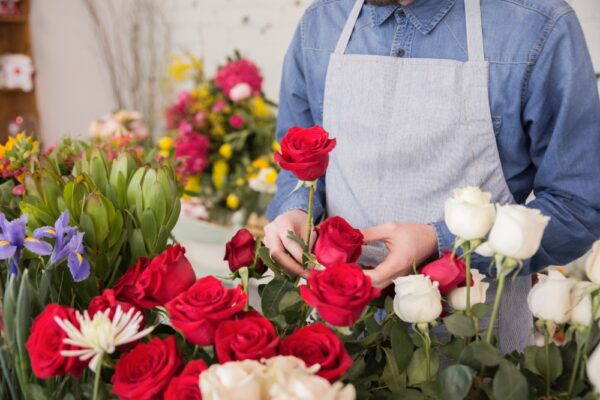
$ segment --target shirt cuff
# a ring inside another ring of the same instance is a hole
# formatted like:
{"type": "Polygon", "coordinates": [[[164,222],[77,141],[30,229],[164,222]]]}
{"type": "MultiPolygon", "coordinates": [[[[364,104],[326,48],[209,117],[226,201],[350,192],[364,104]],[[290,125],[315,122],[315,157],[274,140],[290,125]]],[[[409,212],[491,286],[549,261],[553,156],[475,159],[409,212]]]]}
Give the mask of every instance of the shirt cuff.
{"type": "MultiPolygon", "coordinates": [[[[270,205],[267,211],[267,216],[269,221],[273,220],[278,216],[288,211],[298,209],[308,213],[308,189],[302,188],[292,193],[288,197],[284,199],[276,207],[272,207],[276,204],[274,202],[270,205]]],[[[315,196],[315,200],[313,204],[313,222],[316,223],[321,220],[324,214],[324,209],[316,194],[315,196]]]]}

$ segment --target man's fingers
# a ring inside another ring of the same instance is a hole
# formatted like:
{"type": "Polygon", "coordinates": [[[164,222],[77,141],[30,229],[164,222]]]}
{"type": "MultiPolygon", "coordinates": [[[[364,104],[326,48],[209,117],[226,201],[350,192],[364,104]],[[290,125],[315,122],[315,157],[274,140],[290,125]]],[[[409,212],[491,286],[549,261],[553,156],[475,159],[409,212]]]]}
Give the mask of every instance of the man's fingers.
{"type": "Polygon", "coordinates": [[[270,248],[270,254],[271,258],[281,265],[289,274],[296,276],[303,276],[305,272],[300,264],[295,261],[291,256],[287,254],[280,240],[278,243],[271,243],[270,248]]]}
{"type": "Polygon", "coordinates": [[[381,225],[364,229],[361,231],[364,237],[365,243],[370,243],[379,241],[383,241],[389,238],[392,228],[392,224],[384,224],[381,225]]]}
{"type": "Polygon", "coordinates": [[[382,288],[388,286],[396,277],[401,275],[400,263],[399,262],[388,257],[387,259],[386,259],[372,270],[365,271],[365,274],[371,277],[372,283],[374,286],[382,288]]]}
{"type": "Polygon", "coordinates": [[[288,253],[299,263],[303,262],[302,261],[303,251],[300,245],[293,240],[288,237],[287,233],[282,235],[280,239],[288,253]]]}

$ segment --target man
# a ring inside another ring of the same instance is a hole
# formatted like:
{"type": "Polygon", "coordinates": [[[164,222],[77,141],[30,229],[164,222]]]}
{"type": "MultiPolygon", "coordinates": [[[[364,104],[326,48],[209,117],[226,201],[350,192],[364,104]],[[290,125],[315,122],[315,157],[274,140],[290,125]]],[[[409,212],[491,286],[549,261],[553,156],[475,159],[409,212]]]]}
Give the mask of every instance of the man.
{"type": "MultiPolygon", "coordinates": [[[[536,198],[527,204],[551,218],[538,253],[526,263],[526,271],[531,273],[551,264],[563,264],[583,254],[600,235],[600,103],[592,65],[580,27],[572,8],[562,0],[432,0],[399,1],[385,0],[317,0],[304,14],[285,59],[277,134],[280,140],[290,126],[323,125],[337,141],[325,179],[319,182],[316,204],[316,218],[338,214],[363,231],[367,243],[361,263],[378,266],[369,273],[375,285],[385,286],[398,276],[410,273],[413,263],[422,263],[454,245],[454,239],[443,222],[443,205],[453,188],[474,185],[492,193],[494,203],[524,203],[532,191],[536,198]]],[[[301,249],[286,236],[289,230],[302,235],[306,221],[307,192],[292,192],[297,180],[290,173],[282,172],[278,181],[278,193],[269,208],[265,240],[274,258],[293,274],[304,274],[300,266],[301,249]]],[[[525,347],[532,321],[525,302],[531,279],[525,277],[509,288],[500,312],[499,340],[504,351],[525,347]]],[[[490,260],[478,258],[474,265],[486,272],[490,260]]]]}

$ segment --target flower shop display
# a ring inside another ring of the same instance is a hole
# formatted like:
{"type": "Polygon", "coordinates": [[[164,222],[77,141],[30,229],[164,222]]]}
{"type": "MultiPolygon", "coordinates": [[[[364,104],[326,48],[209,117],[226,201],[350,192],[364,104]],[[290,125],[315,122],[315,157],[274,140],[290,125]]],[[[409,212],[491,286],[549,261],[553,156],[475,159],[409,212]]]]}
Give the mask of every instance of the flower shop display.
{"type": "Polygon", "coordinates": [[[0,16],[15,17],[21,15],[20,0],[0,0],[0,16]]]}
{"type": "Polygon", "coordinates": [[[190,55],[177,57],[168,68],[173,81],[188,82],[188,87],[177,94],[176,101],[166,109],[167,135],[158,142],[159,154],[174,161],[178,175],[185,186],[186,194],[184,201],[191,197],[189,207],[184,207],[190,216],[226,225],[231,223],[233,214],[238,211],[243,225],[253,214],[262,216],[276,189],[277,166],[272,160],[275,130],[274,104],[265,97],[262,91],[263,76],[255,63],[236,54],[219,68],[213,78],[206,78],[202,61],[190,55]]]}
{"type": "Polygon", "coordinates": [[[124,149],[130,149],[135,151],[141,156],[144,152],[144,147],[149,147],[149,129],[139,112],[127,110],[119,110],[102,117],[91,122],[88,133],[92,143],[99,146],[103,146],[109,158],[114,158],[115,154],[124,149]]]}
{"type": "Polygon", "coordinates": [[[29,55],[21,54],[2,54],[0,57],[0,89],[23,90],[21,91],[29,92],[33,90],[33,83],[34,69],[32,60],[29,55]]]}
{"type": "MultiPolygon", "coordinates": [[[[91,146],[70,161],[53,151],[39,157],[33,169],[26,174],[22,216],[0,219],[3,305],[0,394],[2,398],[70,399],[275,399],[507,399],[594,398],[600,389],[599,355],[600,286],[596,280],[596,257],[590,257],[588,267],[589,281],[575,281],[556,270],[540,275],[527,301],[536,318],[537,345],[528,346],[523,353],[501,354],[493,327],[504,288],[538,247],[548,218],[517,205],[490,205],[489,194],[472,187],[457,189],[445,208],[449,228],[457,233],[456,249],[406,276],[395,278],[392,290],[375,288],[358,261],[365,237],[340,216],[327,218],[315,227],[311,218],[302,236],[291,232],[288,237],[302,246],[306,280],[286,276],[261,240],[243,229],[236,233],[222,250],[231,273],[226,277],[205,276],[198,279],[183,247],[169,240],[174,210],[179,203],[175,172],[166,164],[142,165],[130,152],[121,152],[110,162],[103,149],[91,146]],[[491,271],[470,270],[473,251],[491,255],[491,271]],[[486,294],[494,279],[498,288],[491,307],[487,307],[486,294]],[[260,280],[258,294],[249,290],[249,280],[260,280]],[[257,310],[250,306],[253,295],[260,297],[257,310]],[[263,280],[267,267],[274,277],[263,280]],[[314,234],[314,252],[307,246],[314,234]]],[[[324,174],[335,143],[321,127],[291,130],[275,158],[313,191],[319,177],[324,174]]]]}

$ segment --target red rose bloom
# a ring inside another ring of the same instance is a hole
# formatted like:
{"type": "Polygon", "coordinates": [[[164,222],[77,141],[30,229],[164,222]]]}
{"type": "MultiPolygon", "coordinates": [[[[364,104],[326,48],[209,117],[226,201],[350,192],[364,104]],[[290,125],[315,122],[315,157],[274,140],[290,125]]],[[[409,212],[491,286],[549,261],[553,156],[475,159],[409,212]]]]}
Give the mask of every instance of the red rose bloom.
{"type": "Polygon", "coordinates": [[[179,372],[182,362],[177,349],[174,335],[163,340],[155,336],[149,343],[140,343],[131,351],[122,355],[116,364],[112,380],[113,386],[111,391],[123,400],[158,400],[163,398],[163,394],[171,379],[179,372]]]}
{"type": "Polygon", "coordinates": [[[215,349],[219,363],[224,363],[230,361],[239,361],[247,359],[259,360],[263,358],[269,358],[277,355],[277,347],[279,343],[279,338],[276,334],[275,329],[269,320],[255,312],[250,312],[240,319],[228,321],[221,323],[215,334],[215,349]]]}
{"type": "Polygon", "coordinates": [[[318,236],[314,248],[315,255],[319,263],[325,266],[340,263],[353,263],[357,261],[361,254],[364,238],[361,232],[353,227],[341,217],[333,217],[327,219],[316,228],[318,236]]]}
{"type": "Polygon", "coordinates": [[[208,368],[203,360],[193,360],[188,363],[180,375],[172,379],[167,388],[164,394],[164,400],[201,400],[202,398],[199,386],[199,375],[208,368]]]}
{"type": "Polygon", "coordinates": [[[232,318],[243,310],[247,302],[247,297],[240,286],[233,289],[226,288],[221,281],[211,276],[207,276],[198,280],[194,285],[165,305],[172,325],[183,333],[187,340],[199,346],[206,346],[214,344],[216,330],[221,323],[232,318]]]}
{"type": "Polygon", "coordinates": [[[165,304],[193,285],[196,281],[196,277],[192,267],[185,255],[185,249],[178,244],[169,247],[162,253],[153,259],[145,269],[141,273],[136,283],[137,302],[144,308],[150,308],[165,304]]]}
{"type": "Polygon", "coordinates": [[[447,294],[455,288],[465,284],[466,274],[466,267],[464,261],[457,257],[453,257],[451,251],[444,251],[442,257],[428,264],[422,268],[421,273],[429,277],[433,281],[437,281],[439,284],[439,289],[442,295],[447,294]]]}
{"type": "Polygon", "coordinates": [[[282,169],[292,172],[300,181],[314,181],[323,176],[328,166],[329,160],[329,154],[334,148],[336,144],[336,139],[329,139],[329,134],[322,128],[318,126],[310,128],[293,127],[289,130],[281,141],[281,151],[274,154],[275,161],[280,165],[282,169]]]}
{"type": "Polygon", "coordinates": [[[329,323],[335,326],[350,326],[358,320],[369,301],[379,296],[380,290],[372,286],[371,279],[364,274],[360,266],[355,264],[334,264],[323,270],[313,270],[310,274],[308,280],[309,285],[300,285],[300,293],[303,299],[312,307],[316,308],[322,318],[329,323]]]}
{"type": "Polygon", "coordinates": [[[280,354],[294,356],[303,360],[309,367],[315,364],[320,364],[320,369],[316,374],[332,382],[337,381],[352,364],[352,360],[344,347],[343,343],[331,330],[321,323],[316,323],[297,330],[291,335],[282,340],[280,347],[280,354]]]}
{"type": "Polygon", "coordinates": [[[136,283],[142,273],[147,267],[150,261],[147,258],[143,257],[138,259],[137,263],[129,268],[121,277],[117,282],[113,289],[115,297],[120,301],[134,304],[140,307],[144,307],[138,302],[138,294],[136,286],[136,283]]]}
{"type": "MultiPolygon", "coordinates": [[[[250,267],[253,265],[256,251],[256,243],[255,239],[247,229],[240,229],[226,245],[224,260],[228,261],[230,271],[234,272],[243,267],[250,267]]],[[[255,268],[256,272],[263,273],[266,269],[266,267],[260,258],[258,258],[255,268]]]]}
{"type": "Polygon", "coordinates": [[[56,323],[54,318],[57,317],[63,320],[69,320],[74,326],[79,327],[79,324],[75,317],[75,311],[71,308],[55,304],[49,304],[42,313],[36,317],[31,328],[30,335],[25,345],[30,357],[32,370],[37,377],[43,379],[69,374],[78,377],[86,366],[88,362],[82,362],[76,357],[63,357],[60,353],[64,350],[74,350],[79,348],[65,344],[63,341],[67,336],[66,332],[56,323]]]}

